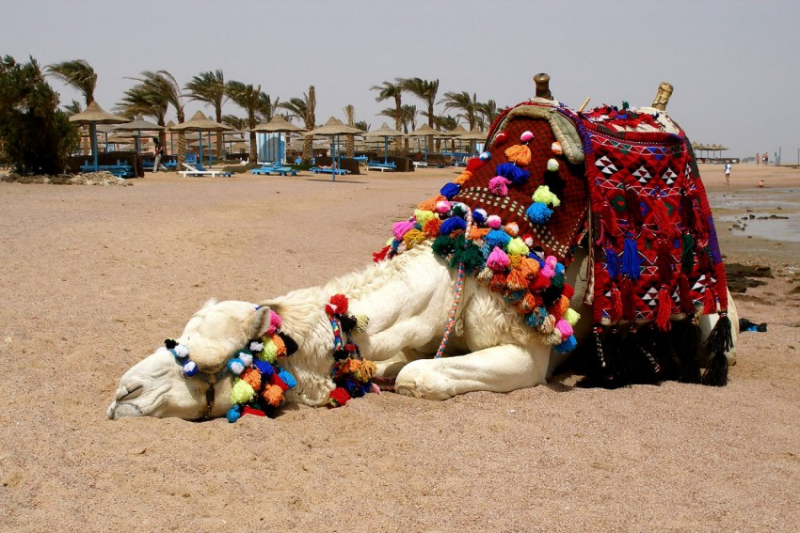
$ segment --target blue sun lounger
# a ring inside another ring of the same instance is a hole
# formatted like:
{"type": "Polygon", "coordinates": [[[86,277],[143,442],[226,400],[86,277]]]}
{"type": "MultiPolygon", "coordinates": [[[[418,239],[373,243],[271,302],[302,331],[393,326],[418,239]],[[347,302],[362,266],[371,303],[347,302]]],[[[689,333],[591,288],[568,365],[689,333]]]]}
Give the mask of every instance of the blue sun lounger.
{"type": "Polygon", "coordinates": [[[316,174],[321,173],[343,175],[350,174],[350,170],[342,169],[325,168],[319,167],[313,167],[309,170],[316,174]]]}

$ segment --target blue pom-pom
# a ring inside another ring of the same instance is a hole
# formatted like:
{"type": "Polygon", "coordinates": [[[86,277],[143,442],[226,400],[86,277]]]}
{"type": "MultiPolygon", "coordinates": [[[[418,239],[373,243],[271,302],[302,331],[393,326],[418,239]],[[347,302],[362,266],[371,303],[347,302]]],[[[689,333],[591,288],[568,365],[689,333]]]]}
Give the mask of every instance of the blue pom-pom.
{"type": "Polygon", "coordinates": [[[238,358],[233,358],[228,362],[227,366],[231,373],[237,376],[241,374],[244,370],[246,365],[242,359],[238,358]]]}
{"type": "Polygon", "coordinates": [[[269,362],[256,359],[253,363],[257,370],[262,374],[262,378],[267,377],[267,378],[273,375],[274,371],[273,366],[269,362]]]}
{"type": "Polygon", "coordinates": [[[487,151],[483,151],[479,156],[479,157],[482,161],[486,161],[490,159],[491,159],[491,153],[487,151]]]}
{"type": "Polygon", "coordinates": [[[548,208],[546,204],[539,202],[535,202],[526,210],[526,214],[531,221],[536,224],[543,224],[548,222],[553,214],[552,210],[548,208]]]}
{"type": "Polygon", "coordinates": [[[502,163],[496,167],[495,171],[497,175],[508,179],[515,185],[523,185],[530,177],[530,172],[511,163],[502,163]]]}
{"type": "Polygon", "coordinates": [[[460,192],[460,185],[453,183],[446,183],[440,191],[440,195],[445,196],[449,201],[451,199],[460,192]]]}
{"type": "Polygon", "coordinates": [[[528,326],[533,328],[537,328],[542,325],[547,315],[546,309],[542,307],[536,307],[532,312],[527,315],[525,319],[528,326]]]}
{"type": "Polygon", "coordinates": [[[505,231],[501,230],[491,230],[484,238],[485,244],[489,246],[490,249],[492,249],[496,246],[503,249],[507,246],[511,239],[510,235],[508,235],[505,231]]]}
{"type": "Polygon", "coordinates": [[[576,339],[573,334],[565,340],[556,346],[555,347],[555,351],[559,353],[567,353],[573,351],[577,347],[577,343],[576,339]]]}
{"type": "Polygon", "coordinates": [[[282,368],[279,368],[278,376],[290,389],[296,387],[297,383],[296,380],[289,372],[282,368]]]}
{"type": "Polygon", "coordinates": [[[183,365],[183,372],[186,377],[191,377],[198,373],[198,369],[197,364],[193,361],[189,361],[183,365]]]}
{"type": "Polygon", "coordinates": [[[454,216],[443,221],[440,228],[440,233],[443,235],[448,235],[456,230],[465,230],[467,226],[466,222],[462,217],[454,216]]]}
{"type": "Polygon", "coordinates": [[[486,222],[487,214],[485,210],[480,208],[474,210],[472,214],[473,220],[476,224],[482,225],[486,222]]]}
{"type": "Polygon", "coordinates": [[[561,263],[557,263],[555,268],[554,271],[556,275],[561,274],[562,274],[565,272],[565,268],[563,264],[561,263]]]}
{"type": "Polygon", "coordinates": [[[229,423],[233,423],[237,421],[242,415],[241,409],[238,405],[230,408],[226,415],[226,417],[229,423]]]}

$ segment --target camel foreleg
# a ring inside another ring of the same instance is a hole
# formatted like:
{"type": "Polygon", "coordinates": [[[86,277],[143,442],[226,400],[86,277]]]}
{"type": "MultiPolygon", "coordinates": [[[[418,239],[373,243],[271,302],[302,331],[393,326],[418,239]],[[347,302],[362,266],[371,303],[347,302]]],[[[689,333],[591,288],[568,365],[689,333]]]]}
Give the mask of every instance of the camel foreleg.
{"type": "Polygon", "coordinates": [[[545,383],[550,354],[550,346],[540,345],[525,347],[509,344],[484,349],[460,356],[446,357],[435,359],[422,359],[408,363],[398,374],[395,385],[395,392],[415,397],[436,400],[443,400],[463,393],[482,390],[496,392],[507,392],[545,383]]]}

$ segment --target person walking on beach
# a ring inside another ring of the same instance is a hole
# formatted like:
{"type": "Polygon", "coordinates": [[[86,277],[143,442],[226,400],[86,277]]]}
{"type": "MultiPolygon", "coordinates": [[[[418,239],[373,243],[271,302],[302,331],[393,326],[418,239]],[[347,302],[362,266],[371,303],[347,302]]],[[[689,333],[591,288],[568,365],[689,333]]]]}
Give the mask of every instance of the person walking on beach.
{"type": "Polygon", "coordinates": [[[724,169],[724,173],[725,177],[726,185],[730,186],[730,181],[731,165],[730,163],[726,163],[724,169]]]}
{"type": "MultiPolygon", "coordinates": [[[[158,172],[162,168],[163,168],[160,164],[162,157],[164,154],[164,150],[160,143],[157,139],[154,139],[155,149],[155,157],[153,165],[153,173],[158,172]]],[[[163,169],[166,170],[166,168],[163,169]]]]}

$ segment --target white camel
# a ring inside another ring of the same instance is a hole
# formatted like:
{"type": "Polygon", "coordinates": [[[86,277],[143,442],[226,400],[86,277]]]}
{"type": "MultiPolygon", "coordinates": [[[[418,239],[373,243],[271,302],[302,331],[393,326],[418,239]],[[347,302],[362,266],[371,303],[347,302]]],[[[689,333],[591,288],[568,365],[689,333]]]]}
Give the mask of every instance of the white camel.
{"type": "MultiPolygon", "coordinates": [[[[287,393],[286,400],[312,406],[324,405],[334,387],[330,375],[333,364],[333,332],[324,307],[332,295],[340,293],[348,296],[353,313],[370,317],[366,332],[354,335],[364,358],[376,362],[378,377],[396,377],[396,393],[434,400],[442,400],[473,391],[506,392],[543,384],[566,355],[555,353],[505,300],[472,277],[467,276],[454,330],[449,341],[446,357],[434,358],[445,328],[456,284],[456,272],[432,252],[431,247],[423,244],[393,259],[336,279],[323,286],[303,289],[260,303],[260,310],[251,302],[209,300],[189,321],[178,341],[187,346],[201,373],[188,379],[169,350],[162,347],[122,375],[114,400],[106,412],[110,420],[128,416],[178,417],[191,420],[224,416],[233,405],[231,399],[232,376],[221,372],[233,354],[262,333],[269,324],[270,308],[283,318],[283,330],[299,344],[297,352],[280,363],[297,379],[298,385],[287,393]]],[[[585,289],[585,253],[566,272],[567,281],[577,289],[571,305],[583,316],[574,329],[579,342],[589,335],[591,311],[581,302],[585,289]]],[[[715,314],[701,318],[703,337],[707,337],[717,318],[715,314]]],[[[728,299],[735,344],[738,319],[732,299],[728,299]]],[[[727,355],[732,362],[735,347],[727,355]]]]}

